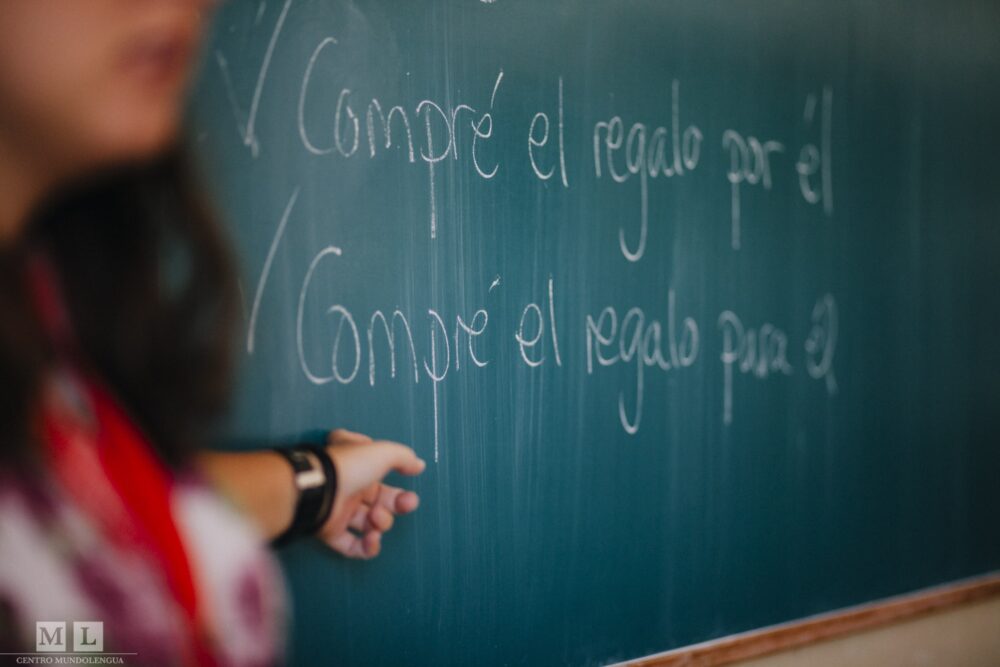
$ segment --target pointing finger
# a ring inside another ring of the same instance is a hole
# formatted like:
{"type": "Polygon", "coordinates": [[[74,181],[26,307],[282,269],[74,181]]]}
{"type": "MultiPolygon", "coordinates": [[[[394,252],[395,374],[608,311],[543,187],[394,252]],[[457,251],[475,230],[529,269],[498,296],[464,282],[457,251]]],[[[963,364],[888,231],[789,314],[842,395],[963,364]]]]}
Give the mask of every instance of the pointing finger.
{"type": "Polygon", "coordinates": [[[404,445],[388,441],[377,441],[376,444],[384,448],[385,452],[384,462],[387,466],[387,470],[394,470],[402,474],[410,476],[414,476],[422,473],[426,466],[426,462],[419,458],[412,449],[404,445]]]}

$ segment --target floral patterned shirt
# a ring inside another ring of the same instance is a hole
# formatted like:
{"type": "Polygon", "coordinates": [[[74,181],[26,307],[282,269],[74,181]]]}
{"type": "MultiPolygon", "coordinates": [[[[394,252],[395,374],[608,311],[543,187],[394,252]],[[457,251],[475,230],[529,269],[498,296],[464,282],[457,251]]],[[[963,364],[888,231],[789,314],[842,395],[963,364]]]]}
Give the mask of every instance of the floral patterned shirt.
{"type": "Polygon", "coordinates": [[[91,625],[87,649],[93,651],[100,634],[100,655],[112,657],[118,664],[150,666],[213,665],[220,667],[258,667],[282,662],[287,603],[280,571],[261,534],[192,470],[173,470],[160,460],[151,445],[108,388],[67,361],[52,370],[45,383],[40,407],[43,472],[31,476],[20,470],[0,468],[0,652],[30,654],[54,648],[73,655],[80,630],[74,625],[83,621],[91,625]]]}

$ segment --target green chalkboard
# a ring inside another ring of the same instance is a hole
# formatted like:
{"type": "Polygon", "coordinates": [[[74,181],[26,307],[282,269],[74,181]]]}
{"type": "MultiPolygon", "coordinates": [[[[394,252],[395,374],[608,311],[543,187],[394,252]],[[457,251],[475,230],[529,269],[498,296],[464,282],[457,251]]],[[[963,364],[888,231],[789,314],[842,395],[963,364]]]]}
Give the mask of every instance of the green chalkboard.
{"type": "Polygon", "coordinates": [[[411,486],[423,496],[421,511],[397,524],[377,561],[347,563],[316,545],[296,545],[280,553],[294,601],[291,653],[295,665],[594,665],[643,655],[1000,568],[1000,270],[1000,42],[995,2],[813,2],[438,0],[433,1],[242,0],[220,9],[193,99],[189,130],[231,231],[242,264],[247,336],[230,440],[279,441],[338,426],[408,443],[431,464],[411,486]]]}

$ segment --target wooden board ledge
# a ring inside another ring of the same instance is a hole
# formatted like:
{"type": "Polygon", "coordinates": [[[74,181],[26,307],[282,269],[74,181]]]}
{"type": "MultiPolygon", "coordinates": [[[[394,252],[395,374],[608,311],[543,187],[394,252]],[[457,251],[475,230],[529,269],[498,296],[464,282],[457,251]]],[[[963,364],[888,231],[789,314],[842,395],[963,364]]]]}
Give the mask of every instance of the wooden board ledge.
{"type": "Polygon", "coordinates": [[[894,623],[945,608],[981,600],[1000,594],[1000,571],[925,589],[810,617],[729,636],[616,664],[629,667],[710,667],[755,658],[894,623]]]}

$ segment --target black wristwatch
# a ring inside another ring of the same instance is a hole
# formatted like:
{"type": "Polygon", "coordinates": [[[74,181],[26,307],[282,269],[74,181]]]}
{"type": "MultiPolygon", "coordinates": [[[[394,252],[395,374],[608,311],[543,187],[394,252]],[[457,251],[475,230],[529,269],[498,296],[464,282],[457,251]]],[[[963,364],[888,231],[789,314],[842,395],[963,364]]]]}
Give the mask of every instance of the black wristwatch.
{"type": "Polygon", "coordinates": [[[317,445],[304,444],[286,448],[277,448],[273,450],[288,460],[293,469],[295,486],[298,492],[298,497],[292,521],[286,530],[272,541],[275,546],[284,545],[296,538],[315,534],[328,519],[333,507],[337,487],[336,470],[331,458],[325,448],[317,445]]]}

